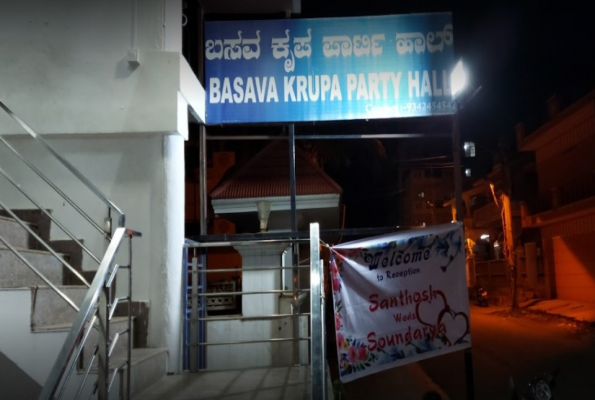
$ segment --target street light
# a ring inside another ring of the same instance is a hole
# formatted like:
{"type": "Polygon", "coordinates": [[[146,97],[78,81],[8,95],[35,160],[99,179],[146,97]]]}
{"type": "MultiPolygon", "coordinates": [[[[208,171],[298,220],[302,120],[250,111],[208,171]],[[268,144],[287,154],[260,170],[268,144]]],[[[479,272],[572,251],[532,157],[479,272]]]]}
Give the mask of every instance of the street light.
{"type": "Polygon", "coordinates": [[[460,59],[455,65],[451,73],[451,93],[455,108],[453,115],[453,130],[452,135],[454,176],[455,192],[455,206],[456,208],[455,221],[463,221],[462,183],[461,182],[461,159],[460,138],[459,115],[460,111],[480,92],[481,86],[477,87],[470,95],[468,88],[469,75],[467,69],[460,59]]]}
{"type": "MultiPolygon", "coordinates": [[[[455,66],[451,74],[451,91],[455,108],[453,115],[453,132],[452,136],[455,194],[455,202],[456,212],[455,217],[456,221],[462,222],[463,220],[462,208],[463,210],[461,172],[461,157],[459,119],[459,112],[462,107],[459,100],[464,91],[467,86],[467,72],[461,60],[459,60],[455,66]]],[[[464,352],[467,400],[474,400],[474,384],[471,348],[467,348],[464,352]]],[[[478,91],[476,90],[466,102],[470,101],[478,91]]]]}
{"type": "Polygon", "coordinates": [[[467,84],[467,74],[461,59],[459,60],[455,66],[451,74],[451,91],[455,107],[455,110],[453,116],[453,132],[452,136],[454,177],[455,191],[455,207],[456,211],[455,216],[456,221],[463,221],[462,207],[463,209],[462,195],[460,142],[459,115],[459,105],[458,98],[465,88],[467,84]]]}
{"type": "Polygon", "coordinates": [[[451,91],[453,99],[454,99],[464,90],[467,85],[467,72],[461,59],[456,64],[451,74],[451,91]]]}

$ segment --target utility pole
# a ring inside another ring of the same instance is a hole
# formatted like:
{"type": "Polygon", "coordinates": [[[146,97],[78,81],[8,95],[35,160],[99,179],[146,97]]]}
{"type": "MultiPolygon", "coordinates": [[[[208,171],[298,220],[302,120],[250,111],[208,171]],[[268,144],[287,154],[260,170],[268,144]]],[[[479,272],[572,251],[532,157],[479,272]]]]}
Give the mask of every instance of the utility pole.
{"type": "Polygon", "coordinates": [[[511,291],[511,308],[514,312],[518,307],[517,281],[518,279],[517,275],[516,254],[515,255],[516,242],[513,229],[511,200],[512,196],[512,185],[510,173],[510,164],[507,156],[505,154],[501,162],[502,184],[501,204],[502,222],[504,237],[504,245],[503,247],[506,260],[509,268],[511,291]]]}
{"type": "Polygon", "coordinates": [[[509,276],[511,292],[511,312],[518,309],[518,301],[517,286],[518,280],[516,260],[516,240],[513,228],[512,205],[511,206],[512,190],[512,184],[510,174],[510,163],[507,156],[501,153],[500,166],[501,175],[500,182],[500,195],[496,196],[495,188],[493,184],[490,185],[494,199],[500,211],[504,242],[502,247],[506,262],[509,269],[509,276]]]}

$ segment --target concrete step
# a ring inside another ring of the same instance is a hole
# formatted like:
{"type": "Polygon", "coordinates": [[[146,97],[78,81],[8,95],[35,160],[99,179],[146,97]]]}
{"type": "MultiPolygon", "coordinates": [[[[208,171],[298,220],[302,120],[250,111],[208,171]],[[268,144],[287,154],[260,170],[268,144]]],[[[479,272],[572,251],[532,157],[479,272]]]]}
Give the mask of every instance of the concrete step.
{"type": "MultiPolygon", "coordinates": [[[[131,357],[131,363],[132,367],[131,372],[131,398],[141,392],[154,383],[166,376],[167,370],[168,353],[166,348],[138,348],[132,350],[131,357]]],[[[126,366],[119,371],[118,376],[117,383],[120,389],[120,394],[125,393],[127,383],[125,371],[126,366]]],[[[112,371],[126,360],[124,353],[123,355],[110,358],[110,369],[112,371]]],[[[92,374],[96,374],[96,370],[91,370],[92,374]]],[[[119,398],[125,398],[122,394],[119,398]]]]}
{"type": "MultiPolygon", "coordinates": [[[[133,349],[131,356],[132,371],[131,376],[131,398],[147,388],[146,387],[164,378],[167,370],[167,350],[163,348],[145,348],[141,349],[133,349]]],[[[122,367],[118,372],[116,379],[114,379],[108,398],[110,400],[121,400],[126,399],[124,394],[127,386],[126,373],[126,367],[122,367]]],[[[67,399],[72,399],[76,398],[76,394],[79,387],[83,382],[85,371],[80,370],[72,378],[69,385],[62,398],[67,399]]],[[[85,382],[81,398],[91,398],[91,394],[93,390],[93,386],[97,379],[97,370],[91,370],[89,375],[85,382]]],[[[125,360],[122,356],[121,358],[112,358],[110,361],[110,371],[114,371],[115,367],[120,367],[125,360]]]]}
{"type": "MultiPolygon", "coordinates": [[[[40,278],[8,248],[0,246],[0,277],[0,287],[5,288],[14,288],[46,285],[46,283],[40,278]]],[[[48,252],[21,248],[18,248],[19,253],[31,264],[51,282],[56,285],[62,285],[64,274],[62,262],[48,252]]],[[[68,259],[64,254],[59,254],[61,258],[68,259]]]]}
{"type": "MultiPolygon", "coordinates": [[[[131,334],[134,338],[134,318],[132,322],[131,332],[127,332],[128,326],[128,317],[113,317],[110,323],[110,336],[114,339],[118,333],[120,335],[112,353],[112,358],[121,359],[127,353],[128,335],[131,334]]],[[[86,343],[84,344],[83,349],[82,359],[79,367],[85,369],[89,364],[89,362],[92,358],[98,341],[99,334],[95,328],[90,333],[86,343]]],[[[96,368],[97,360],[96,358],[93,362],[95,370],[96,368]]]]}
{"type": "MultiPolygon", "coordinates": [[[[0,288],[0,304],[7,305],[0,308],[0,321],[7,321],[0,330],[0,351],[7,360],[3,363],[0,358],[0,370],[2,374],[8,376],[12,373],[17,373],[21,370],[41,385],[49,374],[66,338],[70,324],[56,324],[32,333],[30,326],[31,322],[32,296],[30,288],[0,288]],[[18,366],[19,370],[13,370],[13,366],[18,366]]],[[[167,371],[167,349],[134,348],[132,352],[132,361],[131,390],[133,395],[165,376],[167,371]]],[[[124,359],[124,350],[127,338],[122,334],[114,355],[111,360],[111,366],[119,365],[124,359]]],[[[110,395],[110,400],[120,400],[118,392],[121,387],[125,375],[120,372],[120,379],[116,379],[113,392],[114,396],[110,395]]],[[[126,317],[114,317],[112,325],[112,332],[123,329],[121,324],[125,324],[126,317]]],[[[9,398],[19,398],[28,399],[20,386],[22,379],[14,382],[15,390],[19,395],[9,398]]],[[[10,386],[6,388],[0,384],[0,399],[4,399],[4,392],[11,393],[10,386]]],[[[78,381],[82,381],[82,374],[78,373],[72,377],[78,381]]],[[[95,381],[96,375],[89,377],[89,386],[95,381]]],[[[67,392],[64,398],[70,399],[75,397],[67,392]]],[[[88,342],[96,345],[96,340],[88,342]]]]}
{"type": "MultiPolygon", "coordinates": [[[[31,240],[34,240],[26,229],[21,226],[17,221],[11,218],[2,216],[0,214],[0,234],[6,241],[13,246],[21,248],[31,248],[31,240]]],[[[27,223],[27,225],[35,231],[36,227],[34,224],[27,223]]],[[[0,240],[0,245],[4,245],[3,244],[0,240]]]]}
{"type": "MultiPolygon", "coordinates": [[[[142,348],[133,350],[132,358],[131,381],[131,398],[142,391],[153,383],[162,379],[167,374],[168,362],[168,354],[166,348],[142,348]]],[[[120,386],[124,391],[126,388],[126,381],[124,378],[120,386]]]]}
{"type": "MultiPolygon", "coordinates": [[[[77,313],[69,304],[52,289],[47,286],[30,287],[32,304],[31,317],[31,332],[43,332],[68,330],[77,313]]],[[[80,307],[88,290],[87,286],[57,286],[60,290],[78,306],[80,307]]]]}

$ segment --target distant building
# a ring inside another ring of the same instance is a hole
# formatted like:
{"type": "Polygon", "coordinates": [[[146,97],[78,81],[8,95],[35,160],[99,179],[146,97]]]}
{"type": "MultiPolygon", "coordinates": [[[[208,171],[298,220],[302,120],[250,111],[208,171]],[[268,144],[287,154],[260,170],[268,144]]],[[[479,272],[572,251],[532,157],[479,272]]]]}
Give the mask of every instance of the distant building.
{"type": "Polygon", "coordinates": [[[566,109],[561,112],[557,98],[552,98],[549,103],[550,121],[526,136],[522,125],[517,128],[518,150],[524,152],[534,152],[535,156],[539,197],[533,202],[527,202],[527,210],[522,221],[523,229],[539,230],[541,237],[541,245],[536,249],[542,253],[547,283],[547,294],[551,297],[570,300],[595,302],[595,254],[593,247],[595,227],[595,90],[566,109]]]}
{"type": "MultiPolygon", "coordinates": [[[[486,288],[493,301],[508,299],[510,295],[510,265],[506,259],[505,244],[505,230],[502,217],[503,207],[501,196],[504,193],[510,196],[511,231],[514,244],[514,253],[513,257],[518,273],[518,284],[520,299],[543,295],[544,287],[543,269],[534,255],[527,259],[526,254],[535,254],[531,250],[525,251],[526,246],[534,248],[536,243],[525,243],[526,239],[521,224],[521,201],[530,198],[535,191],[533,161],[530,154],[512,154],[505,158],[496,156],[491,172],[484,177],[476,180],[462,193],[464,209],[462,213],[465,230],[467,250],[467,269],[468,287],[480,285],[486,288]]],[[[454,215],[456,209],[454,200],[449,200],[454,215]]]]}
{"type": "Polygon", "coordinates": [[[403,199],[402,214],[400,224],[403,226],[427,226],[447,223],[453,220],[450,208],[444,206],[445,201],[449,199],[453,196],[453,172],[452,168],[413,168],[407,171],[403,180],[403,199]]]}

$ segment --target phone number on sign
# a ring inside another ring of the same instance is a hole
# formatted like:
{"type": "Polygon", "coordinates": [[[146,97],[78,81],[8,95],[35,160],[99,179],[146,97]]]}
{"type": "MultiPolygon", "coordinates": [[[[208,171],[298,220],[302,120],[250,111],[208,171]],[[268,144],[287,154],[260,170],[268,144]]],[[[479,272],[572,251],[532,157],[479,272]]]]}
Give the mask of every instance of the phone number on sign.
{"type": "Polygon", "coordinates": [[[453,102],[444,101],[440,102],[409,102],[405,104],[390,106],[380,106],[366,105],[366,112],[369,117],[373,117],[384,118],[392,116],[405,116],[415,114],[423,114],[438,113],[443,114],[455,109],[453,102]]]}
{"type": "Polygon", "coordinates": [[[401,105],[401,111],[422,111],[426,110],[431,111],[445,110],[454,109],[453,102],[441,101],[443,102],[409,102],[405,104],[401,105]]]}

